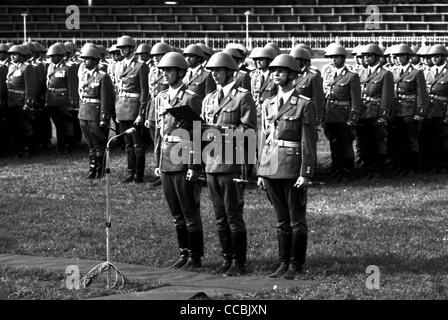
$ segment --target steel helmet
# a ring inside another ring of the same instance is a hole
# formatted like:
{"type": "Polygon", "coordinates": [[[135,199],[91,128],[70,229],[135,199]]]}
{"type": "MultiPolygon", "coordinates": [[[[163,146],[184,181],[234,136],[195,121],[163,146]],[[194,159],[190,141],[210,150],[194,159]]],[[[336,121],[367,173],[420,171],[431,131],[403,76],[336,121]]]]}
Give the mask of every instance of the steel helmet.
{"type": "Polygon", "coordinates": [[[414,55],[414,53],[411,49],[408,44],[406,44],[402,43],[395,46],[391,49],[391,54],[395,55],[402,54],[414,55]]]}
{"type": "Polygon", "coordinates": [[[368,44],[360,48],[358,52],[361,54],[368,54],[366,53],[374,54],[378,56],[382,56],[383,54],[383,52],[379,46],[375,44],[371,43],[372,44],[368,44]]]}
{"type": "Polygon", "coordinates": [[[172,49],[168,44],[163,42],[155,43],[151,50],[150,54],[153,55],[158,55],[165,54],[172,51],[172,49]]]}
{"type": "Polygon", "coordinates": [[[9,48],[7,44],[3,43],[0,43],[0,52],[8,52],[9,48]]]}
{"type": "Polygon", "coordinates": [[[419,45],[415,45],[411,47],[411,49],[415,55],[416,55],[418,51],[420,48],[420,46],[419,45]]]}
{"type": "Polygon", "coordinates": [[[432,45],[427,52],[427,55],[441,55],[448,56],[448,51],[443,45],[439,44],[434,44],[436,45],[432,45]]]}
{"type": "Polygon", "coordinates": [[[23,43],[23,46],[26,47],[27,53],[29,55],[31,55],[34,51],[35,53],[36,49],[33,43],[31,42],[27,42],[23,43]]]}
{"type": "Polygon", "coordinates": [[[290,51],[289,55],[290,55],[296,59],[298,59],[311,60],[311,55],[309,51],[303,47],[296,46],[290,51]]]}
{"type": "Polygon", "coordinates": [[[77,51],[77,47],[76,44],[70,41],[65,41],[63,45],[64,45],[65,49],[67,52],[68,53],[73,53],[77,51]]]}
{"type": "Polygon", "coordinates": [[[243,56],[237,49],[229,47],[227,48],[225,48],[222,52],[226,53],[231,56],[235,59],[243,59],[243,56]]]}
{"type": "Polygon", "coordinates": [[[64,55],[66,54],[66,50],[64,46],[60,43],[55,43],[49,47],[46,55],[48,56],[57,55],[64,55]]]}
{"type": "Polygon", "coordinates": [[[171,68],[188,69],[189,65],[188,63],[182,54],[177,52],[167,52],[161,59],[157,66],[159,68],[171,68]]]}
{"type": "Polygon", "coordinates": [[[237,43],[228,43],[225,48],[232,48],[238,50],[243,57],[246,56],[249,52],[247,48],[241,44],[237,43]]]}
{"type": "MultiPolygon", "coordinates": [[[[137,54],[146,53],[150,54],[151,50],[151,46],[149,44],[145,43],[141,43],[137,48],[138,49],[134,52],[137,54]]],[[[110,53],[110,50],[109,51],[110,53]]]]}
{"type": "Polygon", "coordinates": [[[357,56],[361,55],[359,51],[363,46],[362,45],[358,45],[354,47],[351,52],[351,55],[356,57],[357,56]]]}
{"type": "Polygon", "coordinates": [[[6,45],[10,48],[15,44],[12,42],[7,42],[6,45]]]}
{"type": "Polygon", "coordinates": [[[205,58],[205,55],[202,49],[199,45],[194,44],[190,44],[183,50],[183,54],[185,55],[187,54],[191,55],[195,55],[202,58],[205,58]]]}
{"type": "Polygon", "coordinates": [[[14,45],[10,47],[8,51],[9,54],[16,53],[21,54],[19,55],[25,56],[27,55],[26,51],[23,45],[14,45]]]}
{"type": "Polygon", "coordinates": [[[214,54],[214,51],[210,48],[204,44],[202,43],[196,43],[197,45],[201,47],[202,50],[205,55],[206,56],[210,57],[211,56],[214,54]]]}
{"type": "Polygon", "coordinates": [[[347,56],[347,52],[344,47],[343,47],[339,44],[335,43],[331,43],[325,50],[325,56],[327,57],[339,55],[347,56]]]}
{"type": "Polygon", "coordinates": [[[129,46],[134,47],[135,45],[135,41],[131,37],[127,35],[123,35],[117,39],[117,43],[116,45],[118,48],[126,46],[129,46]]]}
{"type": "Polygon", "coordinates": [[[80,58],[91,58],[99,60],[102,58],[101,54],[98,48],[94,45],[91,45],[87,46],[85,44],[81,50],[80,58]]]}
{"type": "Polygon", "coordinates": [[[265,47],[270,47],[274,49],[276,51],[277,55],[281,53],[281,51],[279,47],[276,43],[272,42],[270,42],[266,44],[265,47]]]}
{"type": "Polygon", "coordinates": [[[213,68],[226,68],[232,70],[238,70],[239,68],[234,59],[228,54],[224,52],[220,52],[213,54],[209,60],[206,65],[206,68],[210,69],[213,68]]]}
{"type": "Polygon", "coordinates": [[[116,53],[118,52],[119,54],[120,50],[115,46],[117,45],[114,44],[108,49],[109,53],[114,54],[112,53],[116,53]]]}
{"type": "Polygon", "coordinates": [[[308,51],[310,54],[312,58],[314,55],[311,47],[306,44],[302,43],[298,44],[294,47],[297,48],[303,48],[307,50],[308,50],[308,51]]]}
{"type": "Polygon", "coordinates": [[[250,57],[253,59],[264,59],[262,58],[273,60],[277,55],[276,50],[271,47],[263,47],[261,48],[255,48],[251,53],[250,57]]]}
{"type": "Polygon", "coordinates": [[[427,55],[429,50],[432,47],[428,46],[424,45],[426,46],[423,46],[418,50],[417,55],[421,56],[425,56],[427,55]]]}
{"type": "Polygon", "coordinates": [[[292,71],[297,72],[299,71],[299,67],[298,63],[294,57],[288,54],[280,54],[273,60],[269,66],[269,70],[276,67],[280,67],[289,69],[292,71]]]}

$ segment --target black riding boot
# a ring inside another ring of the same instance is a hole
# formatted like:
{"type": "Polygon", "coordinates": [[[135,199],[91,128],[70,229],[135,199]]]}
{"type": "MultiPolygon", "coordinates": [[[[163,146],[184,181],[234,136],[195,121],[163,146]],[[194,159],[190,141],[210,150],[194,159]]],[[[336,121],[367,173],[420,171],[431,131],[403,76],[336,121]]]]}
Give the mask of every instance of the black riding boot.
{"type": "Polygon", "coordinates": [[[201,258],[204,252],[203,249],[204,246],[203,241],[203,231],[197,232],[188,232],[189,239],[188,248],[188,256],[189,254],[188,262],[181,268],[187,270],[193,270],[202,267],[201,258]]]}
{"type": "Polygon", "coordinates": [[[269,275],[269,277],[274,278],[278,278],[282,276],[288,270],[289,262],[290,264],[291,250],[291,233],[290,233],[279,231],[277,236],[278,236],[279,255],[280,265],[276,271],[269,275]]]}
{"type": "Polygon", "coordinates": [[[233,254],[233,258],[232,265],[229,269],[223,276],[238,276],[242,275],[246,273],[245,266],[246,261],[247,241],[247,236],[246,232],[232,232],[231,235],[232,246],[233,254]]]}
{"type": "Polygon", "coordinates": [[[96,160],[95,156],[90,155],[89,158],[89,175],[86,177],[89,179],[94,179],[96,176],[96,160]]]}
{"type": "Polygon", "coordinates": [[[231,267],[232,263],[232,245],[230,232],[229,228],[224,230],[218,230],[219,239],[221,244],[223,261],[222,265],[215,270],[215,273],[219,273],[219,274],[227,272],[230,267],[231,267]]]}
{"type": "Polygon", "coordinates": [[[96,178],[100,179],[104,177],[105,170],[104,165],[104,160],[105,160],[103,156],[100,156],[96,157],[96,168],[97,174],[96,178]]]}
{"type": "Polygon", "coordinates": [[[297,231],[292,231],[292,242],[291,259],[289,267],[287,272],[283,276],[283,278],[288,279],[294,279],[300,273],[305,262],[306,257],[307,245],[307,234],[302,233],[297,231]]]}
{"type": "Polygon", "coordinates": [[[176,226],[176,231],[178,243],[180,257],[179,258],[174,264],[169,267],[171,268],[178,269],[182,267],[187,263],[188,259],[188,242],[189,238],[188,231],[186,227],[187,226],[176,226]]]}

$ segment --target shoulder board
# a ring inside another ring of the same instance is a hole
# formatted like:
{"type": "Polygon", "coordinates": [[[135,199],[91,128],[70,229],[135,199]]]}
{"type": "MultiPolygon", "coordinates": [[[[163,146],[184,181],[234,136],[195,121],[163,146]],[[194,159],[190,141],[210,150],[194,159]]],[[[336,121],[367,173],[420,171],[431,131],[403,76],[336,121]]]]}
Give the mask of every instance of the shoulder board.
{"type": "Polygon", "coordinates": [[[314,69],[310,68],[309,71],[311,73],[317,74],[318,72],[314,69]]]}
{"type": "Polygon", "coordinates": [[[241,92],[248,92],[248,90],[244,88],[240,87],[239,86],[237,90],[241,92]]]}
{"type": "Polygon", "coordinates": [[[309,101],[311,100],[312,99],[303,95],[299,95],[299,97],[308,101],[309,101]]]}
{"type": "Polygon", "coordinates": [[[101,70],[99,70],[99,73],[104,75],[107,73],[105,71],[101,70]]]}
{"type": "Polygon", "coordinates": [[[187,89],[184,91],[191,95],[197,95],[195,92],[189,89],[187,89]]]}
{"type": "Polygon", "coordinates": [[[248,73],[244,70],[239,70],[240,73],[244,74],[248,73]]]}

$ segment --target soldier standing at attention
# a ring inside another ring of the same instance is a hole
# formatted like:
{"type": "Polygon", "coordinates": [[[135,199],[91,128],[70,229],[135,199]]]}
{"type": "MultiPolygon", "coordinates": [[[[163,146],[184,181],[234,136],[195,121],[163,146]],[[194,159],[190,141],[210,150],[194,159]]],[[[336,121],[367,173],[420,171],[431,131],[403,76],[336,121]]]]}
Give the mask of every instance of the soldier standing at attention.
{"type": "Polygon", "coordinates": [[[356,128],[360,158],[364,172],[369,179],[375,178],[375,175],[383,173],[386,160],[387,150],[387,132],[386,127],[393,101],[393,76],[391,72],[384,69],[380,64],[379,57],[382,56],[382,50],[375,44],[370,44],[360,49],[361,54],[364,56],[368,67],[360,72],[361,91],[361,108],[358,126],[356,128]]]}
{"type": "MultiPolygon", "coordinates": [[[[192,143],[188,141],[182,140],[182,136],[176,136],[176,128],[181,127],[179,122],[165,110],[180,106],[188,106],[199,115],[201,111],[201,99],[197,94],[190,90],[182,82],[189,64],[179,52],[169,52],[161,59],[157,67],[163,71],[164,81],[170,87],[158,94],[154,101],[157,122],[156,131],[156,145],[154,154],[155,160],[155,174],[161,177],[163,191],[174,220],[176,231],[180,256],[179,260],[174,263],[172,267],[191,270],[202,267],[201,260],[203,253],[203,235],[202,222],[200,214],[200,199],[201,187],[198,182],[202,164],[195,165],[188,163],[175,164],[171,158],[173,149],[179,147],[179,144],[192,143]]],[[[192,131],[189,136],[193,137],[192,131]]]]}
{"type": "Polygon", "coordinates": [[[11,132],[11,136],[15,138],[17,148],[17,152],[20,158],[24,155],[28,156],[34,154],[36,145],[34,138],[34,132],[33,128],[34,124],[37,87],[36,73],[31,65],[25,61],[27,53],[23,45],[13,45],[8,51],[11,57],[11,61],[6,78],[6,82],[8,91],[8,95],[6,113],[6,119],[8,126],[8,132],[11,132]]]}
{"type": "Polygon", "coordinates": [[[266,100],[262,107],[266,115],[264,119],[267,130],[266,145],[263,150],[258,173],[259,177],[258,182],[259,186],[266,190],[277,216],[277,235],[279,250],[280,267],[268,277],[278,278],[293,279],[302,271],[306,256],[308,230],[306,220],[307,188],[312,178],[316,162],[316,154],[315,107],[310,98],[300,95],[294,86],[293,81],[300,69],[298,63],[291,55],[281,54],[274,59],[269,67],[273,76],[273,80],[278,86],[278,94],[266,100]]]}
{"type": "Polygon", "coordinates": [[[148,101],[148,78],[149,68],[146,63],[139,62],[137,56],[134,55],[135,42],[130,36],[123,36],[117,39],[117,46],[120,50],[121,54],[124,58],[121,63],[122,67],[118,75],[117,83],[118,91],[116,96],[115,107],[116,119],[119,123],[121,133],[134,126],[137,130],[131,135],[125,135],[126,148],[128,168],[128,177],[122,181],[126,183],[134,181],[138,183],[144,182],[145,159],[145,153],[143,137],[143,127],[148,101]]]}
{"type": "Polygon", "coordinates": [[[63,58],[65,54],[65,50],[62,44],[56,44],[50,46],[46,55],[50,57],[51,62],[47,69],[46,82],[47,89],[45,97],[45,105],[56,127],[57,145],[58,152],[62,155],[66,152],[71,153],[74,142],[73,114],[72,110],[78,106],[78,87],[77,68],[72,64],[67,64],[63,58]]]}
{"type": "Polygon", "coordinates": [[[184,49],[183,54],[185,58],[189,65],[187,72],[183,80],[184,84],[188,87],[188,89],[196,93],[202,101],[206,95],[210,93],[216,89],[216,85],[210,73],[211,72],[206,71],[202,63],[205,58],[203,51],[200,46],[194,44],[190,44],[184,49]]]}
{"type": "MultiPolygon", "coordinates": [[[[222,249],[222,255],[224,259],[223,265],[217,271],[227,276],[234,276],[244,274],[245,270],[247,243],[247,235],[245,223],[243,218],[244,196],[244,190],[242,185],[233,180],[239,178],[242,173],[242,166],[234,161],[230,164],[223,163],[225,158],[232,156],[228,154],[222,157],[208,155],[204,160],[208,186],[213,204],[217,223],[218,234],[222,249]]],[[[228,54],[221,52],[213,55],[208,62],[206,68],[210,70],[218,88],[204,98],[202,105],[202,117],[208,125],[216,127],[220,130],[224,126],[239,130],[256,129],[256,108],[252,96],[249,91],[238,86],[233,79],[233,74],[238,70],[238,66],[233,58],[228,54]]],[[[229,148],[224,146],[225,135],[221,138],[223,143],[218,147],[222,153],[229,148]]],[[[233,147],[233,157],[236,155],[236,148],[241,150],[242,146],[233,147]]]]}
{"type": "Polygon", "coordinates": [[[427,154],[422,150],[422,155],[429,169],[435,170],[435,172],[440,172],[444,168],[448,171],[448,78],[448,69],[446,59],[448,52],[446,48],[440,44],[435,44],[429,49],[427,54],[431,57],[432,62],[434,66],[430,70],[427,75],[426,84],[428,89],[429,99],[427,117],[424,121],[422,128],[422,145],[428,145],[427,154]]]}
{"type": "MultiPolygon", "coordinates": [[[[235,72],[234,78],[237,85],[249,91],[251,91],[251,79],[249,74],[243,69],[238,68],[235,72]]],[[[222,52],[226,53],[232,57],[235,61],[238,66],[242,62],[243,56],[240,51],[232,47],[227,47],[227,48],[222,51],[222,52]]]]}
{"type": "Polygon", "coordinates": [[[7,92],[6,77],[8,72],[9,62],[8,52],[9,48],[6,44],[0,42],[0,154],[4,152],[9,150],[9,140],[10,136],[6,129],[6,118],[7,96],[7,92]]]}
{"type": "Polygon", "coordinates": [[[396,156],[400,167],[399,173],[405,176],[418,170],[418,166],[419,144],[418,145],[419,134],[423,120],[426,115],[428,99],[426,88],[426,84],[422,70],[415,69],[410,62],[410,57],[414,54],[410,47],[406,44],[400,44],[395,47],[391,53],[396,56],[399,62],[400,66],[393,70],[395,89],[395,107],[393,120],[392,143],[392,148],[397,151],[396,156]]]}
{"type": "Polygon", "coordinates": [[[336,179],[340,180],[349,176],[353,173],[354,165],[354,152],[353,148],[354,132],[354,128],[357,123],[359,117],[360,103],[361,98],[360,91],[360,82],[358,74],[349,71],[345,64],[347,52],[341,45],[333,43],[326,48],[325,55],[331,59],[334,66],[334,70],[325,95],[326,100],[324,130],[326,136],[330,143],[330,147],[332,162],[332,168],[336,175],[336,179]]]}
{"type": "Polygon", "coordinates": [[[104,174],[104,155],[109,133],[109,125],[113,109],[113,97],[114,89],[110,78],[107,73],[99,69],[98,64],[102,56],[94,46],[84,47],[81,51],[81,58],[84,59],[84,66],[79,77],[79,101],[80,108],[78,116],[81,128],[85,139],[89,147],[89,172],[88,179],[102,178],[104,174]]]}

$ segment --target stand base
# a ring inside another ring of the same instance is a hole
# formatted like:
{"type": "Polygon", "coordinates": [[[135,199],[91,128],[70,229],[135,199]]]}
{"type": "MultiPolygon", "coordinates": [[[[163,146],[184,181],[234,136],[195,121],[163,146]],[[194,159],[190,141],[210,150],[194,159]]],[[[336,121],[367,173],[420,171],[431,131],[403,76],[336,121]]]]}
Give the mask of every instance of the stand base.
{"type": "Polygon", "coordinates": [[[104,262],[99,264],[93,268],[83,277],[82,282],[82,286],[85,288],[91,284],[94,279],[104,272],[110,272],[112,269],[115,273],[115,280],[111,286],[110,283],[110,274],[107,275],[108,279],[107,288],[112,288],[116,286],[120,279],[121,284],[118,289],[124,288],[125,283],[129,283],[129,280],[121,272],[115,265],[109,262],[104,262]]]}

